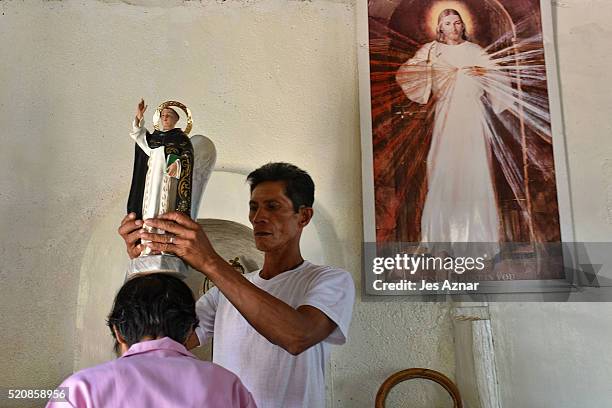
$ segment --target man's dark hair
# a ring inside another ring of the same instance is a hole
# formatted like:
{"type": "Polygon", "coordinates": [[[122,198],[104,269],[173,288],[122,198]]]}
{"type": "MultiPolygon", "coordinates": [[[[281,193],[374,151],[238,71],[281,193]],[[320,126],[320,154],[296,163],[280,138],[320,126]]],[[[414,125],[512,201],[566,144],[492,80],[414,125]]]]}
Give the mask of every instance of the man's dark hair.
{"type": "Polygon", "coordinates": [[[268,163],[250,173],[247,177],[247,181],[250,185],[250,191],[253,192],[254,188],[261,183],[269,181],[282,181],[285,185],[285,195],[292,201],[295,213],[302,207],[312,207],[314,200],[314,182],[308,173],[294,165],[288,163],[278,162],[273,163],[268,163]]]}
{"type": "MultiPolygon", "coordinates": [[[[155,273],[144,275],[137,275],[125,282],[115,297],[113,308],[108,317],[107,323],[114,338],[113,325],[129,346],[141,341],[145,337],[168,337],[182,344],[186,341],[189,332],[197,326],[198,321],[195,309],[195,299],[189,287],[177,277],[163,273],[155,273]]],[[[114,347],[118,348],[117,341],[114,347]]]]}

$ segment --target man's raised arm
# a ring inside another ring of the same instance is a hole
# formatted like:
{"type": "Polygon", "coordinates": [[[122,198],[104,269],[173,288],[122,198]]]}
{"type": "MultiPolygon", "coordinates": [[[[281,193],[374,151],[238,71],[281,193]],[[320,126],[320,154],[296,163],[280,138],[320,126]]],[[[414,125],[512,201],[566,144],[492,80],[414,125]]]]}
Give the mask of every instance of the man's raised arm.
{"type": "Polygon", "coordinates": [[[207,276],[243,316],[258,332],[272,343],[281,347],[291,354],[296,355],[327,338],[337,326],[328,316],[316,307],[305,305],[294,308],[259,288],[250,282],[216,253],[201,226],[183,214],[175,212],[162,215],[157,219],[145,220],[146,224],[170,233],[163,235],[140,232],[140,238],[152,242],[146,244],[156,251],[162,251],[177,255],[194,268],[207,276]]]}

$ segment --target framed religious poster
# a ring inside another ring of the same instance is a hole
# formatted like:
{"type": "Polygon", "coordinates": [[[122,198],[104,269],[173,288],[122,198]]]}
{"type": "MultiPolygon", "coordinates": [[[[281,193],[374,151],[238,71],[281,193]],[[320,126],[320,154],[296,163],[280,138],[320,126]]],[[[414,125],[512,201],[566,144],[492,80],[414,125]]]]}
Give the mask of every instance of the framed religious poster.
{"type": "Polygon", "coordinates": [[[372,0],[360,2],[358,23],[364,211],[364,289],[366,294],[472,294],[563,291],[572,286],[563,242],[573,242],[573,234],[550,5],[546,0],[372,0]]]}

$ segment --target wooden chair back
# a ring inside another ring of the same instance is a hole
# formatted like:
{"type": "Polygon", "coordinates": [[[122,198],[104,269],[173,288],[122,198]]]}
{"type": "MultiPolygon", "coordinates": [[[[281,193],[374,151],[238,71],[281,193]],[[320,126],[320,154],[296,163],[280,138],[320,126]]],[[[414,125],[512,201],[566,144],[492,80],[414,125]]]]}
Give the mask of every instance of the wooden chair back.
{"type": "Polygon", "coordinates": [[[461,397],[458,388],[450,379],[440,372],[423,368],[410,368],[396,373],[387,378],[380,387],[377,393],[375,403],[375,408],[385,408],[385,401],[391,389],[398,384],[404,381],[415,379],[426,379],[440,384],[450,395],[454,404],[454,408],[463,408],[461,397]]]}

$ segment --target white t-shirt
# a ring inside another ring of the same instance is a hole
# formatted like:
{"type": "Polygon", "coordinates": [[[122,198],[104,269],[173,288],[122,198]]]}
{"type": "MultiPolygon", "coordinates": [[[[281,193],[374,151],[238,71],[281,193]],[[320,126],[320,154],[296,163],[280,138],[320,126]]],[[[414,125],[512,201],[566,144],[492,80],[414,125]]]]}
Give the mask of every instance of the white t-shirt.
{"type": "Polygon", "coordinates": [[[268,280],[261,278],[258,271],[244,275],[248,280],[258,287],[294,308],[304,305],[316,307],[337,324],[337,328],[324,340],[296,356],[273,344],[256,331],[217,288],[213,288],[198,300],[196,309],[200,324],[196,331],[202,345],[209,336],[214,335],[213,361],[236,374],[252,394],[259,408],[323,408],[325,404],[325,384],[324,371],[330,350],[330,344],[345,344],[351,317],[355,294],[353,279],[347,271],[327,266],[318,266],[305,261],[293,270],[284,272],[268,280]]]}

